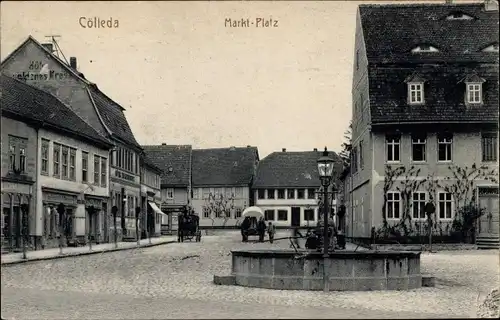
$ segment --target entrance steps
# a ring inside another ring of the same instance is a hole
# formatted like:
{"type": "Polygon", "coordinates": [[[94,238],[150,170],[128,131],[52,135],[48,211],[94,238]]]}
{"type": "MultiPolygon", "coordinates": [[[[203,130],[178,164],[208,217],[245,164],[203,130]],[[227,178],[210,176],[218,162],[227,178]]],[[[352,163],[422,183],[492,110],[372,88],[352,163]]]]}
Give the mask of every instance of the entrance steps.
{"type": "Polygon", "coordinates": [[[485,236],[481,237],[477,237],[476,242],[477,248],[480,249],[500,249],[500,239],[497,235],[497,237],[491,236],[485,236]]]}

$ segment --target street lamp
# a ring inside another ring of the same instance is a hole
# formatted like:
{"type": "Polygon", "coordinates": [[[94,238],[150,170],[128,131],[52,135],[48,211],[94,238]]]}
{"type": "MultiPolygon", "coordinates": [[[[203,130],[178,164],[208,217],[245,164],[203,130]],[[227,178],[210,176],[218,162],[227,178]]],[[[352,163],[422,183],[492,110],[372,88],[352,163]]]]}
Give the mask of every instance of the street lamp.
{"type": "Polygon", "coordinates": [[[323,216],[324,220],[323,233],[323,273],[324,291],[327,292],[329,283],[328,282],[327,263],[329,246],[328,221],[329,212],[328,211],[328,186],[330,185],[332,178],[334,164],[334,160],[328,156],[328,152],[326,146],[323,154],[317,161],[319,175],[323,189],[323,216]]]}

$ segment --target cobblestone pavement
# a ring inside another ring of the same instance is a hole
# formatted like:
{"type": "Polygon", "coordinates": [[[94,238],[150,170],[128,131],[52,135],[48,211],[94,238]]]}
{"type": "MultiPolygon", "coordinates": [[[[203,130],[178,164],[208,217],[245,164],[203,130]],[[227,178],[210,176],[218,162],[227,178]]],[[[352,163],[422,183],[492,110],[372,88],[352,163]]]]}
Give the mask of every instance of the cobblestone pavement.
{"type": "Polygon", "coordinates": [[[273,245],[254,243],[241,244],[238,233],[230,233],[225,235],[204,236],[201,243],[189,242],[148,248],[8,266],[3,266],[1,271],[2,305],[2,319],[39,319],[44,318],[77,319],[202,318],[425,318],[470,317],[475,316],[477,304],[498,284],[498,272],[499,268],[498,251],[459,251],[422,254],[422,273],[438,277],[436,287],[408,291],[332,292],[327,294],[320,292],[270,290],[232,286],[217,286],[212,283],[214,274],[221,275],[229,274],[231,261],[229,251],[238,248],[289,247],[288,241],[282,240],[273,245]]]}

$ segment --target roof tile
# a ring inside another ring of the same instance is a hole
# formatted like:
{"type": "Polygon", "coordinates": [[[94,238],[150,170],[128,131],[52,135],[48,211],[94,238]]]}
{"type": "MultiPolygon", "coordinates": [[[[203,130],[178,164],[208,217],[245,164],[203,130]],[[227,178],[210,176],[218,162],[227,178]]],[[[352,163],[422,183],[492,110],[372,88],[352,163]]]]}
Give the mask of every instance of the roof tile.
{"type": "Polygon", "coordinates": [[[190,183],[190,177],[191,157],[192,147],[189,145],[144,145],[142,147],[148,159],[163,171],[162,176],[162,185],[167,186],[183,186],[187,187],[190,183]]]}

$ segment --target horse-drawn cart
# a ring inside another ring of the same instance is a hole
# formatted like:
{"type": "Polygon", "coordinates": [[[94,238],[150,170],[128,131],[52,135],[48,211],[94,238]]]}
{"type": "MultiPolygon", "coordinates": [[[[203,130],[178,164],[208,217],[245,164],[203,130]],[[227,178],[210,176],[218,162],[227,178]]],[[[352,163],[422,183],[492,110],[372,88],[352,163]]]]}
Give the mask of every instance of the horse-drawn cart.
{"type": "Polygon", "coordinates": [[[199,219],[198,215],[192,214],[184,214],[179,216],[179,225],[178,229],[179,235],[179,241],[187,240],[192,241],[193,237],[197,243],[201,241],[201,231],[199,227],[199,219]]]}

